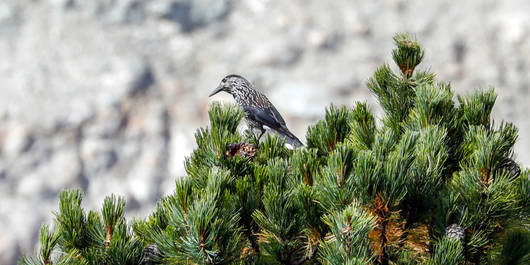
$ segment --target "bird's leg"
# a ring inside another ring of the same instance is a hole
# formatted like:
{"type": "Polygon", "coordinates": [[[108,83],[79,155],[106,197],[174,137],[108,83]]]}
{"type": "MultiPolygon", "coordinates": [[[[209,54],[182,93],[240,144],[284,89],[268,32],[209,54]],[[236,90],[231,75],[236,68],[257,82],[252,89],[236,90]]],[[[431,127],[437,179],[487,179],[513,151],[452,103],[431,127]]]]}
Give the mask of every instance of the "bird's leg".
{"type": "Polygon", "coordinates": [[[258,137],[258,143],[261,137],[262,137],[266,130],[262,127],[259,129],[261,133],[260,134],[258,137]]]}

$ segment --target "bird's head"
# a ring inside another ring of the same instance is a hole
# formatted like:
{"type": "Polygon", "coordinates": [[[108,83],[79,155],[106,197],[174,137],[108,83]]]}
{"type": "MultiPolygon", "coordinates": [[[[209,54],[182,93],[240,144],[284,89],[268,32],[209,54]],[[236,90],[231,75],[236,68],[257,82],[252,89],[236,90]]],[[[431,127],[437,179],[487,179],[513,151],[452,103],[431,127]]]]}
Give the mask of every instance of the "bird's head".
{"type": "Polygon", "coordinates": [[[238,89],[243,87],[247,87],[248,85],[248,81],[244,78],[241,76],[233,74],[229,75],[228,75],[222,79],[219,85],[209,96],[210,97],[222,91],[224,91],[234,96],[238,89]]]}

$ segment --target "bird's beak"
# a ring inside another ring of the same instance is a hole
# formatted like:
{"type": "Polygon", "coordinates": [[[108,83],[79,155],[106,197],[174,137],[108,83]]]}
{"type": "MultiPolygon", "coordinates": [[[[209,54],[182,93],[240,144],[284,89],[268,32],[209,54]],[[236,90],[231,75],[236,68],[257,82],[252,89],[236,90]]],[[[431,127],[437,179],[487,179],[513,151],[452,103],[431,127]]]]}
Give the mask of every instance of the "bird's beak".
{"type": "Polygon", "coordinates": [[[222,86],[218,86],[209,96],[210,97],[222,91],[223,89],[223,87],[222,86]]]}

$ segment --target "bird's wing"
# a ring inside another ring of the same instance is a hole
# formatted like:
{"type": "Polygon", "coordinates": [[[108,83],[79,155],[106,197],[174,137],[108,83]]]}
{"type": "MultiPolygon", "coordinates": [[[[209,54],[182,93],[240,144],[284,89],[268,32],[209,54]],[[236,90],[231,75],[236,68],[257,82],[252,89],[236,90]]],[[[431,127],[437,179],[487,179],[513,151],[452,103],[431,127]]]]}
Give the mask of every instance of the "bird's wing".
{"type": "Polygon", "coordinates": [[[242,107],[247,114],[248,118],[249,118],[269,127],[276,130],[285,127],[285,122],[277,110],[272,106],[268,108],[261,108],[247,105],[242,107]]]}
{"type": "Polygon", "coordinates": [[[285,126],[286,124],[282,117],[275,107],[272,104],[269,109],[268,107],[267,110],[271,112],[273,117],[277,120],[280,124],[285,126]]]}
{"type": "Polygon", "coordinates": [[[285,122],[279,113],[274,106],[269,107],[264,109],[253,106],[248,106],[243,106],[244,111],[247,113],[247,117],[252,120],[256,121],[263,125],[267,126],[272,129],[287,136],[296,146],[303,146],[303,144],[295,135],[290,132],[286,126],[285,122]]]}

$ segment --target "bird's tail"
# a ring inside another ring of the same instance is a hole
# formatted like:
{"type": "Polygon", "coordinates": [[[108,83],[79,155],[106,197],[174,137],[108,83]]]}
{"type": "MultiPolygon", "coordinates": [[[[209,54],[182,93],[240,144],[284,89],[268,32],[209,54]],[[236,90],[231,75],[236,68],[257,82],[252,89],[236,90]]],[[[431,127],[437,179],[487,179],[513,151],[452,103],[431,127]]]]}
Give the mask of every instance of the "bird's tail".
{"type": "Polygon", "coordinates": [[[303,147],[304,145],[296,136],[289,131],[288,130],[284,130],[286,131],[282,132],[285,137],[286,141],[286,144],[289,144],[293,146],[294,148],[303,147]]]}

